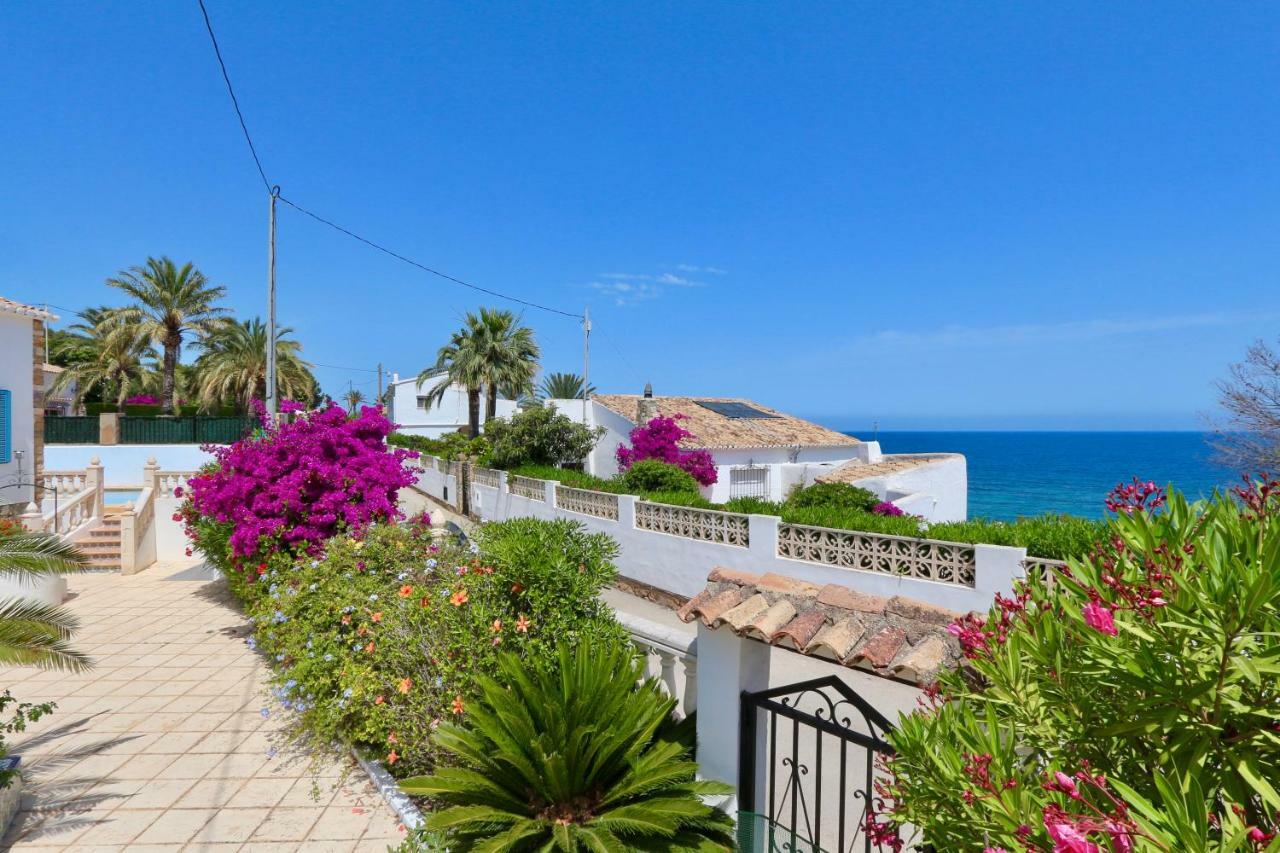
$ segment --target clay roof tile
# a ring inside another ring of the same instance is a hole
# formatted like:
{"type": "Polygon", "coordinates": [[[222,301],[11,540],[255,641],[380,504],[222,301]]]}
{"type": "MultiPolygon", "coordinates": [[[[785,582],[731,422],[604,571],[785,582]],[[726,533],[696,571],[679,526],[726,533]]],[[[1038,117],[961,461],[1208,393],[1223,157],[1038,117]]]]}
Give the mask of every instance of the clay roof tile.
{"type": "Polygon", "coordinates": [[[754,619],[746,628],[744,635],[770,642],[775,633],[794,618],[796,614],[795,607],[786,599],[780,599],[774,603],[765,611],[754,619]]]}
{"type": "Polygon", "coordinates": [[[762,594],[756,594],[721,615],[717,621],[729,624],[735,632],[740,633],[754,620],[770,607],[768,600],[762,594]]]}
{"type": "Polygon", "coordinates": [[[822,610],[814,608],[798,615],[787,624],[773,634],[771,640],[776,644],[802,652],[816,634],[826,623],[826,615],[822,610]]]}

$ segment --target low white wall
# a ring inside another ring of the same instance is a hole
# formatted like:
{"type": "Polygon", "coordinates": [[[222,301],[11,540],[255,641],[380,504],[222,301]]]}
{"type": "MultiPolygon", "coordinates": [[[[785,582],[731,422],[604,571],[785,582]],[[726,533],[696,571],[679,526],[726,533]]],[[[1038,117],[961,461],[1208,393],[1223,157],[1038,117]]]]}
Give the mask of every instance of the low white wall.
{"type": "Polygon", "coordinates": [[[934,462],[881,477],[858,481],[856,485],[869,489],[887,500],[897,503],[897,499],[909,495],[913,498],[910,505],[898,504],[911,513],[920,515],[930,522],[963,521],[967,518],[967,461],[965,457],[957,455],[940,458],[934,462]]]}
{"type": "MultiPolygon", "coordinates": [[[[976,576],[974,587],[898,575],[853,569],[779,557],[777,551],[779,517],[753,514],[749,519],[749,547],[733,546],[635,528],[635,496],[619,495],[619,520],[613,521],[560,509],[554,503],[554,487],[548,487],[545,502],[516,496],[505,489],[472,484],[472,509],[483,521],[499,521],[517,517],[570,518],[583,524],[587,529],[608,534],[620,545],[618,567],[624,576],[685,596],[692,596],[705,587],[707,575],[713,567],[720,566],[758,573],[773,572],[819,584],[838,583],[881,596],[902,595],[958,611],[987,610],[996,592],[1009,593],[1015,578],[1022,576],[1023,549],[986,545],[975,546],[976,576]]],[[[433,496],[439,495],[428,486],[422,490],[433,496]]]]}
{"type": "Polygon", "coordinates": [[[94,456],[99,458],[104,469],[105,485],[110,486],[138,486],[142,484],[142,470],[149,457],[154,457],[160,470],[196,470],[212,460],[212,456],[197,445],[189,444],[124,445],[46,445],[44,469],[52,471],[84,470],[94,456]]]}

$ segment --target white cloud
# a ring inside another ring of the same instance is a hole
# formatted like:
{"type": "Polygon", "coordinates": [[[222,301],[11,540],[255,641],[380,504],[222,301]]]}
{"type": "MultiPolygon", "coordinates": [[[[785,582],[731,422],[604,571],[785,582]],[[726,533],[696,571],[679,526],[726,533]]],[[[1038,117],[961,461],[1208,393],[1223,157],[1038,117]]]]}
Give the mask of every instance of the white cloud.
{"type": "Polygon", "coordinates": [[[593,282],[588,286],[604,295],[612,298],[615,304],[619,306],[628,306],[659,297],[661,289],[649,284],[615,280],[608,282],[593,282]]]}
{"type": "Polygon", "coordinates": [[[1118,319],[1099,319],[1045,324],[1041,323],[998,325],[982,327],[954,325],[925,331],[886,330],[861,338],[861,342],[885,346],[967,347],[972,346],[1001,346],[1081,341],[1135,334],[1166,332],[1192,328],[1231,326],[1257,321],[1260,315],[1240,312],[1217,312],[1211,313],[1157,317],[1133,317],[1118,319]]]}
{"type": "MultiPolygon", "coordinates": [[[[658,298],[669,288],[698,288],[707,287],[708,283],[670,272],[649,273],[606,272],[598,275],[598,279],[587,286],[614,299],[616,305],[625,306],[658,298]]],[[[721,276],[725,271],[714,268],[680,265],[676,268],[684,272],[703,272],[721,276]]]]}
{"type": "Polygon", "coordinates": [[[675,265],[675,269],[683,272],[699,274],[698,273],[718,276],[727,274],[726,270],[720,268],[708,266],[700,266],[682,263],[675,265]]]}

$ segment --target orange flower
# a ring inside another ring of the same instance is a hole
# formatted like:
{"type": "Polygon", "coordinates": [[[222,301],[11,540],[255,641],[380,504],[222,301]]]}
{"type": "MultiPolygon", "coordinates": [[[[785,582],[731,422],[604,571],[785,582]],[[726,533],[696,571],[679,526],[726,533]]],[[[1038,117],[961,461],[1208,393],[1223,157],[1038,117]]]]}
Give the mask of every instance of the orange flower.
{"type": "Polygon", "coordinates": [[[374,612],[371,617],[372,621],[376,623],[380,623],[382,619],[382,611],[374,612]]]}
{"type": "Polygon", "coordinates": [[[364,650],[367,653],[373,653],[376,647],[374,641],[370,641],[366,646],[364,650]]]}
{"type": "Polygon", "coordinates": [[[408,694],[411,688],[413,683],[411,678],[406,677],[399,682],[398,689],[401,694],[408,694]]]}
{"type": "Polygon", "coordinates": [[[350,625],[352,620],[350,615],[343,615],[341,618],[341,625],[350,625]]]}
{"type": "Polygon", "coordinates": [[[393,744],[397,743],[397,738],[396,733],[393,731],[389,733],[387,740],[388,743],[393,744]]]}
{"type": "Polygon", "coordinates": [[[522,613],[520,615],[516,623],[516,631],[523,633],[527,633],[531,623],[522,613]]]}
{"type": "Polygon", "coordinates": [[[402,586],[399,590],[399,596],[402,598],[406,598],[410,597],[413,593],[413,587],[407,584],[402,586]]]}
{"type": "Polygon", "coordinates": [[[430,596],[424,596],[420,602],[421,607],[425,609],[430,607],[430,596]]]}
{"type": "Polygon", "coordinates": [[[385,699],[384,695],[379,695],[375,697],[374,702],[375,705],[380,705],[384,703],[385,699]]]}
{"type": "Polygon", "coordinates": [[[389,764],[394,764],[400,759],[396,751],[392,749],[387,756],[387,760],[389,764]]]}
{"type": "Polygon", "coordinates": [[[501,619],[495,619],[491,625],[491,631],[496,633],[501,631],[503,626],[501,619]]]}
{"type": "Polygon", "coordinates": [[[495,636],[492,640],[492,645],[496,647],[501,644],[502,640],[502,636],[495,636]]]}
{"type": "Polygon", "coordinates": [[[524,587],[519,583],[513,583],[510,591],[514,594],[518,594],[524,590],[524,587]]]}
{"type": "Polygon", "coordinates": [[[455,607],[459,607],[464,604],[469,600],[468,593],[465,587],[460,588],[451,596],[450,601],[455,607]]]}
{"type": "Polygon", "coordinates": [[[456,715],[460,715],[464,713],[465,707],[460,695],[455,697],[452,704],[452,712],[456,715]]]}

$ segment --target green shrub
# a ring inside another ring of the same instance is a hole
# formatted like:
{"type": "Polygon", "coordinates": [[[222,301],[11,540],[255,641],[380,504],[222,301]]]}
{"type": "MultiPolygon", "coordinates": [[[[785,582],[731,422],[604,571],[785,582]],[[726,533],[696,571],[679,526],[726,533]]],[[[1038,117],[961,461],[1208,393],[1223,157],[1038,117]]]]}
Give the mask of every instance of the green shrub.
{"type": "Polygon", "coordinates": [[[704,498],[696,492],[651,492],[641,495],[642,499],[650,502],[703,509],[720,509],[720,506],[704,498]]]}
{"type": "Polygon", "coordinates": [[[669,731],[675,700],[667,697],[654,680],[644,680],[641,660],[626,647],[598,648],[583,643],[574,650],[561,646],[555,670],[529,671],[518,658],[503,655],[497,678],[481,678],[481,698],[471,713],[468,727],[443,724],[434,738],[459,766],[443,768],[433,776],[405,780],[402,785],[407,792],[430,797],[448,806],[427,816],[426,827],[447,833],[450,850],[666,850],[731,851],[733,822],[701,797],[733,793],[730,785],[694,780],[697,768],[684,744],[669,731]]]}
{"type": "Polygon", "coordinates": [[[819,482],[793,491],[786,500],[786,506],[801,509],[816,507],[836,508],[868,512],[882,500],[869,490],[846,483],[823,483],[819,482]]]}
{"type": "Polygon", "coordinates": [[[538,465],[526,464],[510,470],[510,473],[531,478],[556,481],[570,487],[603,492],[621,493],[625,491],[617,480],[605,480],[583,472],[546,465],[538,465]]]}
{"type": "Polygon", "coordinates": [[[784,522],[798,524],[900,536],[918,537],[925,536],[920,520],[914,516],[883,516],[857,509],[825,506],[795,507],[787,503],[782,506],[781,518],[784,522]]]}
{"type": "Polygon", "coordinates": [[[485,423],[485,436],[492,444],[491,463],[495,467],[509,469],[527,464],[554,465],[583,462],[604,432],[603,428],[590,428],[574,422],[551,408],[538,406],[515,413],[510,419],[498,418],[485,423]]]}
{"type": "Polygon", "coordinates": [[[458,432],[453,432],[438,438],[396,432],[390,434],[386,440],[389,445],[414,450],[424,454],[448,460],[455,460],[465,456],[476,460],[481,464],[486,464],[490,451],[490,445],[487,439],[482,436],[471,439],[458,432]]]}
{"type": "Polygon", "coordinates": [[[1000,598],[985,618],[969,616],[953,626],[967,659],[961,668],[944,672],[932,706],[905,717],[889,738],[898,753],[890,762],[890,821],[914,826],[934,849],[1209,851],[1280,849],[1271,836],[1280,828],[1280,738],[1275,729],[1280,685],[1280,482],[1243,494],[1239,503],[1224,495],[1196,505],[1173,493],[1162,513],[1157,489],[1127,494],[1097,553],[1071,562],[1050,584],[1035,576],[1011,599],[1000,598]]]}
{"type": "Polygon", "coordinates": [[[629,491],[640,493],[645,492],[677,492],[698,493],[699,485],[692,475],[675,465],[651,459],[644,459],[636,462],[618,477],[619,482],[629,491]]]}

